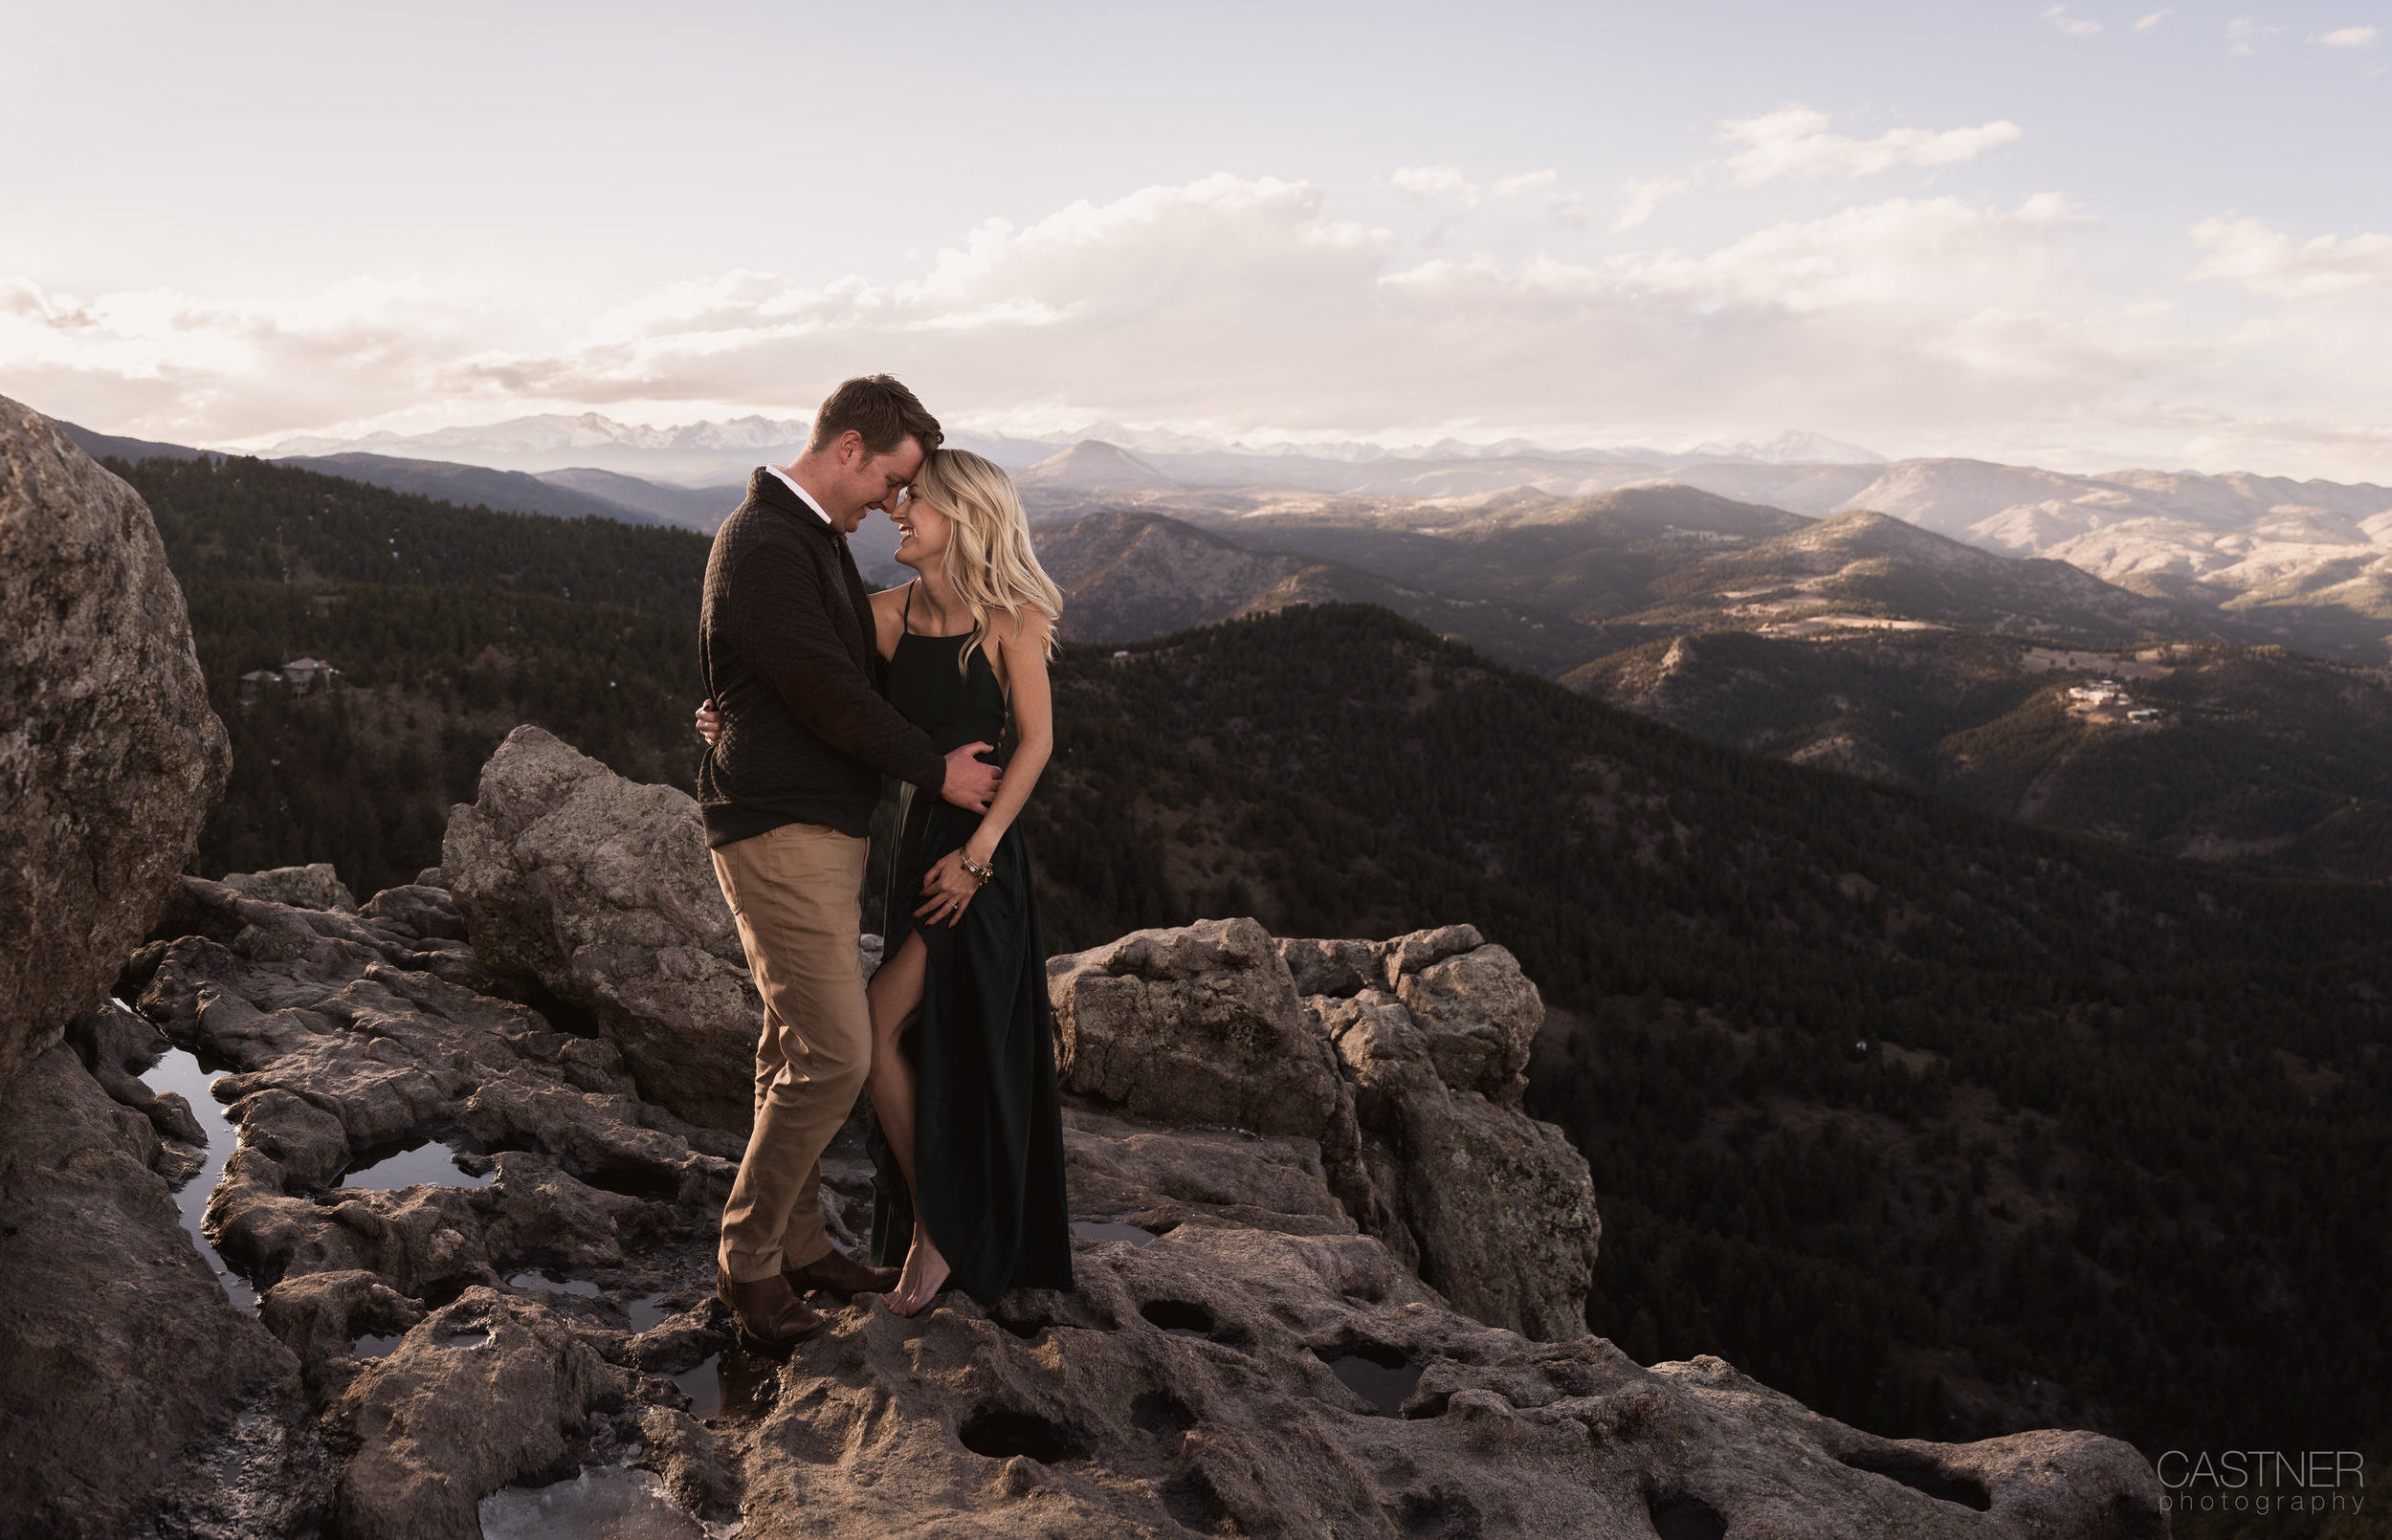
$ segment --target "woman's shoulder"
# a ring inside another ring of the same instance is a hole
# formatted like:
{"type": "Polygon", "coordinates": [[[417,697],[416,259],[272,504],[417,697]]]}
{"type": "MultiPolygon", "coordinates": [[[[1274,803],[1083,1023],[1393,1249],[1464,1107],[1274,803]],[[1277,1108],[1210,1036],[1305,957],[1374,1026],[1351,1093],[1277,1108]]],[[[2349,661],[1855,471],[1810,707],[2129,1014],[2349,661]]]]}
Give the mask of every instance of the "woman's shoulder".
{"type": "Polygon", "coordinates": [[[990,617],[991,628],[1001,646],[1013,647],[1028,645],[1043,648],[1053,632],[1055,620],[1034,605],[1026,605],[1015,612],[996,611],[990,617]]]}
{"type": "Polygon", "coordinates": [[[901,616],[908,590],[913,586],[913,581],[878,590],[868,596],[875,615],[901,616]]]}

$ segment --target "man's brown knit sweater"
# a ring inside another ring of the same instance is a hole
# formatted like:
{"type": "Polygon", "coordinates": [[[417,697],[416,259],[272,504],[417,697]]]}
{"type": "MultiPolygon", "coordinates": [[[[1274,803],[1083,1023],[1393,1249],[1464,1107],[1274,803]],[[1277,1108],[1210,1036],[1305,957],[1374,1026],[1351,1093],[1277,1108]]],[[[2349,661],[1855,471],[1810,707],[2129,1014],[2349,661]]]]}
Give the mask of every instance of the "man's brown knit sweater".
{"type": "Polygon", "coordinates": [[[789,823],[814,823],[864,837],[885,774],[938,794],[944,781],[945,762],[926,734],[904,719],[880,693],[884,666],[875,649],[869,598],[844,538],[767,470],[753,472],[746,498],[718,531],[709,556],[701,613],[701,663],[707,689],[722,718],[722,737],[700,764],[699,800],[711,845],[719,847],[789,823]]]}

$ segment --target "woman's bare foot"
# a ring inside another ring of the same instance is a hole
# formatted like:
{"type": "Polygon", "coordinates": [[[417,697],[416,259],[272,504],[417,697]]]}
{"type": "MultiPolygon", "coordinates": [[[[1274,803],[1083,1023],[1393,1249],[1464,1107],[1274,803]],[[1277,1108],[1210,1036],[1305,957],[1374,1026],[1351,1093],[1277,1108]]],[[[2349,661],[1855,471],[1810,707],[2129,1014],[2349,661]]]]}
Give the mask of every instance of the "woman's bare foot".
{"type": "Polygon", "coordinates": [[[897,1288],[880,1298],[894,1314],[910,1317],[931,1303],[945,1287],[951,1268],[925,1230],[919,1222],[897,1288]]]}

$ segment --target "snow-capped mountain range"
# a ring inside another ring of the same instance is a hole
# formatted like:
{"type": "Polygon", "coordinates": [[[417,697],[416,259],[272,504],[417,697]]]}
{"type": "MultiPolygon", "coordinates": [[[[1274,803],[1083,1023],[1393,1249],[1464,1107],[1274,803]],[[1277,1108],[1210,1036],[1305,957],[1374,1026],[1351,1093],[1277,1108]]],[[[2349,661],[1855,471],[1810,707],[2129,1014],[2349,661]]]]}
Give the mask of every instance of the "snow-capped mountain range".
{"type": "MultiPolygon", "coordinates": [[[[2251,612],[2282,609],[2287,638],[2321,646],[2320,618],[2349,636],[2336,650],[2379,649],[2392,615],[2392,489],[2251,474],[2125,470],[2092,476],[1946,457],[1888,462],[1871,451],[1811,433],[1788,432],[1764,442],[1703,443],[1676,452],[1640,446],[1554,448],[1520,439],[1392,448],[1364,442],[1250,444],[1101,421],[1074,431],[1024,436],[961,428],[950,440],[1015,469],[1034,511],[1052,518],[1103,507],[1146,506],[1190,517],[1252,509],[1278,495],[1364,501],[1403,523],[1406,505],[1544,503],[1633,486],[1673,483],[1813,517],[1869,510],[2007,556],[2052,558],[2150,597],[2251,612]]],[[[622,501],[623,484],[596,485],[595,472],[653,482],[667,500],[700,487],[726,508],[753,465],[795,457],[808,424],[758,416],[658,429],[591,415],[529,417],[480,427],[348,440],[295,439],[275,447],[277,456],[361,454],[521,471],[622,501]]],[[[710,528],[720,510],[703,519],[657,505],[649,515],[710,528]]]]}
{"type": "MultiPolygon", "coordinates": [[[[265,452],[276,458],[358,453],[456,462],[535,473],[573,465],[696,486],[739,481],[753,465],[783,451],[792,457],[809,429],[808,421],[756,416],[663,428],[620,423],[597,413],[532,415],[493,424],[404,434],[383,431],[353,438],[301,436],[280,441],[265,452]]],[[[1527,460],[1613,465],[1663,465],[1710,460],[1763,464],[1849,464],[1885,462],[1871,451],[1808,432],[1788,431],[1765,442],[1706,443],[1676,451],[1644,446],[1552,448],[1518,438],[1481,444],[1448,437],[1429,445],[1390,447],[1360,441],[1317,443],[1228,441],[1103,420],[1074,429],[1028,436],[959,426],[949,442],[978,451],[1011,468],[1021,469],[1089,439],[1158,459],[1199,458],[1226,469],[1243,461],[1263,462],[1252,471],[1296,460],[1352,465],[1381,461],[1527,460]]]]}

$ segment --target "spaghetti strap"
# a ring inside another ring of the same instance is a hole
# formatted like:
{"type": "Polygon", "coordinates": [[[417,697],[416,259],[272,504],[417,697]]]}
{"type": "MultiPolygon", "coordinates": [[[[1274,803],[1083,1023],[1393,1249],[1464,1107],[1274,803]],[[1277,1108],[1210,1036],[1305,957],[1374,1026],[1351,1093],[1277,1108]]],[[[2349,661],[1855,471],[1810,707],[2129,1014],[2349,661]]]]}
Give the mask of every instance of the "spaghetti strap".
{"type": "Polygon", "coordinates": [[[915,587],[919,585],[919,579],[906,584],[904,605],[901,616],[901,633],[910,633],[910,608],[915,587]]]}

